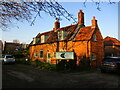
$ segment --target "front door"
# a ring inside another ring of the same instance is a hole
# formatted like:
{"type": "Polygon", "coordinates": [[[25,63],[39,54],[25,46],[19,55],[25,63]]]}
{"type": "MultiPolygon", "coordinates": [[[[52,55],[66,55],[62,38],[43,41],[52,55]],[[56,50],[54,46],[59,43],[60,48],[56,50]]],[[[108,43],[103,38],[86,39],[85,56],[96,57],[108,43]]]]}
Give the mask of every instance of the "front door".
{"type": "Polygon", "coordinates": [[[50,53],[47,53],[47,62],[50,63],[51,63],[51,60],[50,53]]]}

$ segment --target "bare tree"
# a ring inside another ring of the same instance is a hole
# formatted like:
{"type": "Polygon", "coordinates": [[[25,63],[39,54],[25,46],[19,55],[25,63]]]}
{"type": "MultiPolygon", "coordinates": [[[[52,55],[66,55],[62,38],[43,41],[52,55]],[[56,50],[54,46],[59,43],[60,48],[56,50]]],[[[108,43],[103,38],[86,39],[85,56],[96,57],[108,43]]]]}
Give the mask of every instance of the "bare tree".
{"type": "MultiPolygon", "coordinates": [[[[101,7],[100,6],[102,2],[103,4],[103,1],[101,0],[91,0],[94,4],[96,5],[96,9],[100,11],[101,11],[101,7]]],[[[86,7],[86,3],[89,1],[91,1],[89,0],[84,0],[83,4],[84,6],[85,7],[86,7]]],[[[110,0],[108,0],[108,3],[110,4],[114,4],[116,3],[110,0]]]]}
{"type": "MultiPolygon", "coordinates": [[[[70,21],[71,19],[73,22],[74,23],[78,23],[76,22],[76,18],[74,18],[72,14],[71,14],[55,0],[38,0],[38,2],[37,2],[33,0],[35,2],[17,2],[14,0],[10,1],[12,2],[6,2],[0,1],[0,8],[1,6],[0,12],[1,10],[0,15],[0,25],[2,29],[5,28],[7,28],[10,23],[12,23],[13,20],[22,21],[26,20],[31,23],[30,24],[30,25],[34,25],[34,23],[37,17],[41,17],[41,13],[42,11],[49,14],[51,16],[55,18],[58,18],[60,21],[62,18],[63,17],[70,21]],[[35,15],[34,17],[32,16],[35,15]]],[[[95,2],[96,7],[100,12],[101,8],[100,10],[100,4],[103,2],[100,0],[91,0],[94,4],[95,2]]],[[[86,2],[88,2],[88,0],[84,0],[83,5],[84,3],[84,7],[86,7],[86,2]]],[[[107,1],[111,4],[116,3],[109,0],[107,1]]]]}
{"type": "Polygon", "coordinates": [[[2,2],[1,0],[0,5],[1,9],[0,18],[0,23],[2,27],[8,27],[9,24],[12,23],[12,20],[23,21],[21,20],[26,20],[32,24],[30,25],[34,25],[34,23],[36,19],[38,16],[41,17],[41,13],[42,11],[49,14],[51,16],[55,18],[61,19],[61,17],[63,17],[67,19],[68,20],[73,20],[73,22],[76,22],[76,18],[72,17],[74,16],[68,13],[70,12],[66,12],[68,11],[64,9],[59,3],[54,0],[50,0],[48,1],[44,0],[40,0],[37,2],[13,2],[15,1],[9,2],[2,2]],[[31,16],[36,15],[33,17],[31,16]]]}

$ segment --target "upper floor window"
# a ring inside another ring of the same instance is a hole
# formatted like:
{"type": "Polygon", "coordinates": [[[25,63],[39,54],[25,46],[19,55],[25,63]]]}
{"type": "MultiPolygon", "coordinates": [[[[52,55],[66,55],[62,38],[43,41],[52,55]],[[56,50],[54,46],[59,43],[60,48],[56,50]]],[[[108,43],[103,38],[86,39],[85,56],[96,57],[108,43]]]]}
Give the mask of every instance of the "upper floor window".
{"type": "Polygon", "coordinates": [[[96,34],[93,34],[93,41],[97,41],[96,36],[96,34]]]}
{"type": "Polygon", "coordinates": [[[35,37],[34,39],[33,37],[33,44],[39,43],[37,42],[41,39],[35,37]]]}
{"type": "Polygon", "coordinates": [[[44,35],[42,35],[41,38],[41,43],[44,43],[45,42],[44,37],[44,35]]]}
{"type": "Polygon", "coordinates": [[[68,31],[64,31],[63,34],[63,38],[64,38],[68,35],[68,31]]]}
{"type": "Polygon", "coordinates": [[[58,40],[62,40],[68,35],[68,31],[59,31],[58,34],[58,40]]]}
{"type": "Polygon", "coordinates": [[[63,31],[59,31],[58,34],[58,40],[62,40],[63,38],[63,31]]]}
{"type": "Polygon", "coordinates": [[[45,43],[49,37],[48,35],[42,35],[41,38],[41,43],[45,43]]]}

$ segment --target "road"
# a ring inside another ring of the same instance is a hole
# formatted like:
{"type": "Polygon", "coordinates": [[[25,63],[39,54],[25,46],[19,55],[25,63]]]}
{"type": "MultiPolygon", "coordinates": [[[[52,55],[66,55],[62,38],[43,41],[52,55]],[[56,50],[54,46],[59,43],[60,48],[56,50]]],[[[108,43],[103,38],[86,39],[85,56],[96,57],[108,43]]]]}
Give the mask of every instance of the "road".
{"type": "Polygon", "coordinates": [[[119,88],[120,81],[120,77],[119,74],[107,73],[102,73],[98,70],[94,71],[90,71],[76,72],[64,72],[46,71],[40,70],[30,65],[20,64],[11,64],[9,65],[3,65],[2,70],[3,68],[2,75],[2,86],[3,90],[5,88],[119,88]]]}

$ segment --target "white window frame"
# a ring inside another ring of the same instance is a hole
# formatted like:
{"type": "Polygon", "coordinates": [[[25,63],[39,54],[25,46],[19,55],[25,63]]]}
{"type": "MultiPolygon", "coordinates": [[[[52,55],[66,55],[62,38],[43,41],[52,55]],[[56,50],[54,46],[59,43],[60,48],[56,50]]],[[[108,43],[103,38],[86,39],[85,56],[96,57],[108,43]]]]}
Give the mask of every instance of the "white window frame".
{"type": "Polygon", "coordinates": [[[97,41],[97,37],[96,34],[93,34],[93,41],[97,41]]]}
{"type": "Polygon", "coordinates": [[[68,31],[58,31],[58,39],[59,41],[64,39],[68,34],[68,31]],[[60,36],[61,33],[61,38],[60,36]]]}
{"type": "Polygon", "coordinates": [[[42,35],[41,38],[41,43],[45,43],[46,41],[49,37],[48,35],[42,35]]]}
{"type": "Polygon", "coordinates": [[[50,63],[51,63],[51,53],[49,51],[47,54],[47,62],[50,63]],[[50,56],[49,57],[49,55],[50,55],[50,56]]]}
{"type": "Polygon", "coordinates": [[[43,58],[44,57],[44,53],[43,50],[39,50],[41,51],[39,53],[40,53],[39,57],[41,58],[43,58]],[[41,57],[41,53],[42,51],[42,57],[41,57]]]}
{"type": "Polygon", "coordinates": [[[45,35],[42,35],[41,38],[41,43],[44,43],[45,41],[45,35]]]}
{"type": "Polygon", "coordinates": [[[34,57],[38,57],[38,53],[34,53],[34,57]]]}
{"type": "Polygon", "coordinates": [[[96,60],[96,55],[97,54],[93,53],[92,54],[91,60],[94,61],[96,60]]]}
{"type": "Polygon", "coordinates": [[[63,40],[63,31],[58,31],[58,38],[59,42],[61,40],[63,40]],[[61,34],[61,35],[60,36],[60,34],[61,34]]]}

